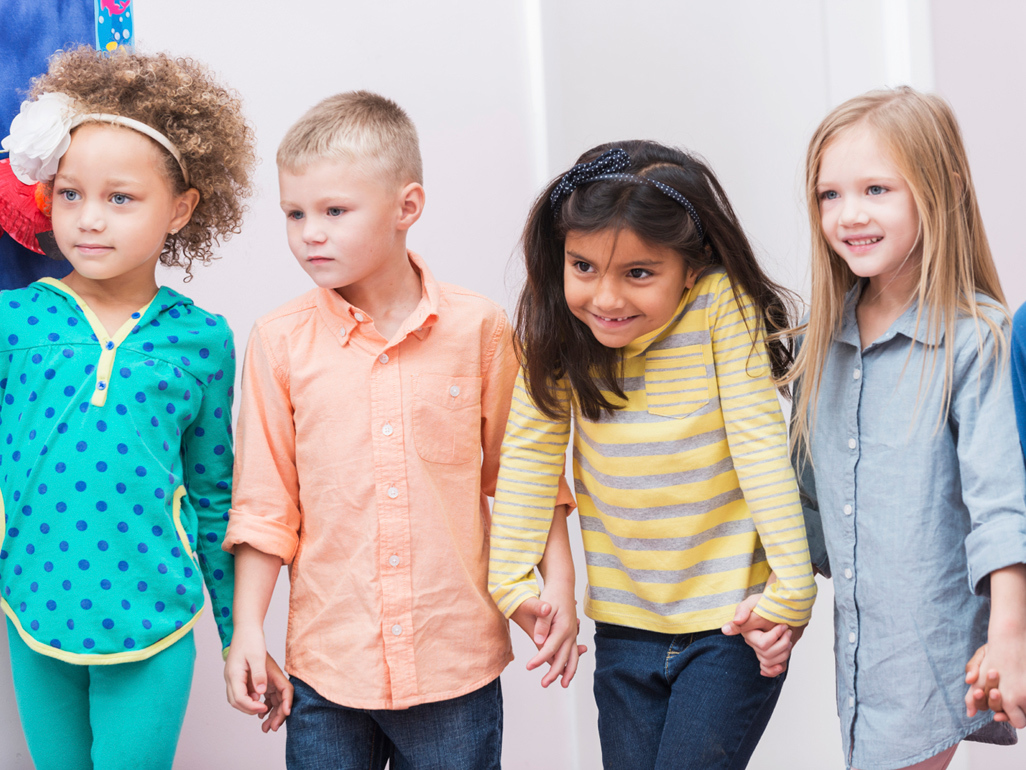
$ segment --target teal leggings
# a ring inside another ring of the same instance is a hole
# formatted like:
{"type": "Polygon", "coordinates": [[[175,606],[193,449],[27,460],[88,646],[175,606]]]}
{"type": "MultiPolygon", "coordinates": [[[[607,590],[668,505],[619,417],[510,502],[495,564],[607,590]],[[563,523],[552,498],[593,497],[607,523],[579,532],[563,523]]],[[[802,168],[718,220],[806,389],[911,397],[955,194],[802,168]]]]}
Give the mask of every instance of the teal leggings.
{"type": "Polygon", "coordinates": [[[196,650],[192,632],[156,655],[137,662],[107,665],[74,665],[38,653],[28,647],[8,619],[7,628],[17,708],[36,770],[170,770],[186,710],[196,650]]]}

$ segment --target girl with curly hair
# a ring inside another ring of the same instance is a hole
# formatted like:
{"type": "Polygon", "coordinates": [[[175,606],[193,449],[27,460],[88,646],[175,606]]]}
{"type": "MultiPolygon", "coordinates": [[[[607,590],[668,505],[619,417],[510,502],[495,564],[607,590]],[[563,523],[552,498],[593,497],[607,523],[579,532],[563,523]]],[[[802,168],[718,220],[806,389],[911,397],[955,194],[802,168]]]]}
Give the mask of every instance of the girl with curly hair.
{"type": "MultiPolygon", "coordinates": [[[[185,713],[195,655],[192,629],[204,605],[205,581],[224,648],[232,641],[233,558],[221,549],[230,504],[232,465],[231,409],[235,362],[232,333],[223,318],[196,307],[189,299],[155,282],[157,262],[190,270],[193,261],[210,262],[214,244],[238,231],[254,163],[253,132],[241,114],[239,99],[194,61],[118,50],[108,55],[85,47],[55,55],[4,140],[12,169],[23,182],[52,184],[53,245],[73,268],[63,281],[47,278],[0,296],[0,502],[5,525],[0,561],[0,606],[6,615],[17,704],[36,768],[170,768],[185,713]]],[[[270,660],[265,729],[278,727],[289,709],[290,688],[279,668],[270,660]]]]}

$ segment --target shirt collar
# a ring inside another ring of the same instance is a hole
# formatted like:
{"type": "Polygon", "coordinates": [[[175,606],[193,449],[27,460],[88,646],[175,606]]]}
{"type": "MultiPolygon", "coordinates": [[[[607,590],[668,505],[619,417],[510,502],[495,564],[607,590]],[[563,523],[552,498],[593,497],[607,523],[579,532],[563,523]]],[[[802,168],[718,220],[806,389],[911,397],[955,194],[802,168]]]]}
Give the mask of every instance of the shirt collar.
{"type": "MultiPolygon", "coordinates": [[[[871,343],[870,347],[885,343],[899,334],[913,341],[935,346],[940,345],[944,337],[943,323],[936,333],[930,329],[929,319],[925,313],[917,320],[919,304],[916,298],[891,325],[885,333],[871,343]]],[[[863,278],[858,280],[845,295],[844,313],[841,328],[836,338],[841,341],[861,349],[861,342],[856,315],[856,308],[862,292],[869,280],[863,278]]]]}
{"type": "MultiPolygon", "coordinates": [[[[441,294],[440,284],[436,280],[421,257],[408,249],[407,254],[411,264],[421,278],[422,296],[417,306],[403,324],[400,330],[399,341],[411,334],[422,340],[426,337],[432,327],[437,320],[441,294]]],[[[318,306],[325,317],[336,329],[336,335],[340,344],[346,346],[354,334],[360,334],[367,324],[373,321],[370,315],[349,303],[335,290],[321,288],[318,294],[318,306]]]]}

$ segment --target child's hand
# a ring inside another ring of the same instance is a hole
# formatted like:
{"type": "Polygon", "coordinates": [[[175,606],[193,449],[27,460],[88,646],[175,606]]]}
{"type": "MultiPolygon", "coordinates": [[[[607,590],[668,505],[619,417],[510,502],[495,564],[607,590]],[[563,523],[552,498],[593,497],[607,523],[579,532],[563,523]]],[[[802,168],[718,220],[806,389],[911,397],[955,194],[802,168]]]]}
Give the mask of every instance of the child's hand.
{"type": "MultiPolygon", "coordinates": [[[[978,711],[990,710],[995,712],[995,721],[1008,721],[1007,714],[1003,713],[1001,695],[999,690],[1000,678],[996,670],[990,670],[984,684],[974,687],[970,687],[965,698],[968,718],[974,717],[978,711]]],[[[975,685],[979,681],[980,667],[986,652],[986,643],[976,651],[965,667],[966,673],[965,682],[970,685],[975,685]]]]}
{"type": "Polygon", "coordinates": [[[739,604],[735,612],[734,619],[723,626],[722,631],[725,635],[742,635],[747,643],[755,652],[760,664],[760,675],[767,677],[777,677],[785,671],[792,650],[804,631],[804,626],[793,628],[785,624],[774,623],[755,614],[752,610],[757,605],[762,594],[753,594],[739,604]]]}
{"type": "Polygon", "coordinates": [[[532,670],[547,662],[551,667],[541,680],[542,687],[548,687],[552,682],[561,677],[561,686],[567,687],[575,674],[580,656],[587,651],[587,646],[575,643],[580,621],[576,617],[574,598],[561,596],[555,589],[547,589],[542,592],[542,598],[529,598],[520,605],[511,617],[528,635],[539,649],[539,653],[527,663],[526,669],[532,670]]]}
{"type": "Polygon", "coordinates": [[[292,686],[276,663],[267,653],[262,630],[247,632],[237,628],[230,647],[224,670],[228,702],[235,708],[250,715],[263,715],[265,732],[269,729],[276,729],[290,712],[292,697],[292,686]]]}
{"type": "Polygon", "coordinates": [[[264,704],[269,707],[267,711],[262,718],[262,732],[275,731],[285,722],[286,717],[290,714],[294,690],[288,678],[270,654],[266,655],[267,688],[264,698],[264,704]]]}
{"type": "Polygon", "coordinates": [[[1026,641],[1016,635],[1006,640],[996,635],[976,653],[967,665],[967,683],[974,684],[982,673],[987,676],[983,686],[970,687],[966,695],[967,715],[972,716],[981,710],[989,709],[995,712],[995,721],[1008,722],[1018,729],[1026,728],[1026,641]],[[971,675],[974,682],[969,682],[971,675]]]}

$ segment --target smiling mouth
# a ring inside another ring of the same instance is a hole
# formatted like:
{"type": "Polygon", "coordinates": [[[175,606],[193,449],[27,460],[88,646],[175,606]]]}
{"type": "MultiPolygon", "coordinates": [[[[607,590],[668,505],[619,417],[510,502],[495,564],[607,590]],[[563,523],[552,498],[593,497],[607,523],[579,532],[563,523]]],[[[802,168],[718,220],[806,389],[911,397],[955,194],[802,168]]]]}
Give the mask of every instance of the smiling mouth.
{"type": "Polygon", "coordinates": [[[872,245],[882,240],[883,236],[878,236],[874,237],[857,239],[847,239],[843,241],[850,246],[856,247],[872,245]]]}
{"type": "Polygon", "coordinates": [[[631,320],[637,316],[633,316],[618,317],[608,317],[593,313],[593,316],[601,321],[608,323],[620,323],[631,320]]]}

